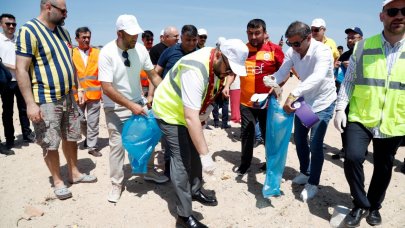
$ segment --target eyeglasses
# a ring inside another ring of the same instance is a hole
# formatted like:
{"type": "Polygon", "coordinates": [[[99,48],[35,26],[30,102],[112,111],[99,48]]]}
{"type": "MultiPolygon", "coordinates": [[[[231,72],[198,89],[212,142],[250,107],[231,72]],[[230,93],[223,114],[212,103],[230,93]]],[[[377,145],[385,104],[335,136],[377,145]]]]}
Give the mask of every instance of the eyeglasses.
{"type": "Polygon", "coordinates": [[[402,15],[405,16],[405,7],[400,9],[398,8],[390,8],[385,10],[388,16],[393,17],[395,17],[400,11],[402,15]]]}
{"type": "Polygon", "coordinates": [[[199,38],[202,39],[207,39],[207,36],[205,35],[200,35],[199,38]]]}
{"type": "Polygon", "coordinates": [[[308,38],[306,37],[302,39],[301,42],[296,41],[298,42],[294,42],[292,43],[288,41],[290,40],[286,40],[286,44],[291,47],[294,46],[292,47],[297,47],[297,48],[301,46],[302,42],[308,38]]]}
{"type": "Polygon", "coordinates": [[[129,55],[127,51],[123,51],[122,56],[124,58],[125,58],[124,64],[126,67],[130,67],[130,63],[129,58],[128,60],[129,55]]]}
{"type": "Polygon", "coordinates": [[[322,29],[324,28],[320,27],[318,28],[311,28],[311,31],[317,33],[322,29]]]}
{"type": "Polygon", "coordinates": [[[57,9],[62,13],[60,14],[67,14],[68,12],[68,10],[67,9],[63,9],[59,7],[55,6],[57,5],[51,4],[51,6],[57,9]]]}
{"type": "Polygon", "coordinates": [[[5,22],[6,26],[8,26],[8,27],[12,25],[14,27],[16,27],[17,23],[5,22]]]}
{"type": "Polygon", "coordinates": [[[350,36],[346,37],[346,40],[354,40],[360,38],[360,36],[350,36]]]}

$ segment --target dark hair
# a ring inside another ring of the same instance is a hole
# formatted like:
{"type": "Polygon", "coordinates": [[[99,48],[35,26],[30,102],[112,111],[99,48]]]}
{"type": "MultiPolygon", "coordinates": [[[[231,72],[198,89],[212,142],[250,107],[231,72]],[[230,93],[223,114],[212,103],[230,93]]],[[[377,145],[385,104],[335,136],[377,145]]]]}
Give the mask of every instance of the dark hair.
{"type": "Polygon", "coordinates": [[[289,25],[285,33],[285,37],[290,38],[293,36],[298,35],[302,38],[304,38],[308,37],[311,33],[311,29],[308,25],[304,23],[299,21],[295,21],[289,25]]]}
{"type": "Polygon", "coordinates": [[[80,27],[76,30],[75,34],[77,39],[78,38],[79,38],[80,33],[85,33],[90,32],[91,35],[91,32],[89,28],[87,27],[80,27]]]}
{"type": "Polygon", "coordinates": [[[153,38],[154,36],[154,34],[149,30],[145,30],[142,34],[142,39],[145,38],[153,38]]]}
{"type": "Polygon", "coordinates": [[[4,18],[10,18],[15,20],[15,18],[12,14],[8,14],[4,13],[6,14],[1,14],[0,17],[0,21],[4,18]]]}
{"type": "Polygon", "coordinates": [[[337,49],[342,49],[343,51],[343,46],[338,46],[337,49]]]}
{"type": "Polygon", "coordinates": [[[262,27],[263,28],[263,32],[266,32],[266,23],[261,19],[252,19],[252,20],[248,22],[247,27],[247,29],[252,28],[258,28],[262,27]]]}
{"type": "Polygon", "coordinates": [[[196,37],[198,36],[198,32],[196,27],[193,25],[185,25],[182,27],[181,34],[182,35],[187,35],[189,36],[196,37]]]}

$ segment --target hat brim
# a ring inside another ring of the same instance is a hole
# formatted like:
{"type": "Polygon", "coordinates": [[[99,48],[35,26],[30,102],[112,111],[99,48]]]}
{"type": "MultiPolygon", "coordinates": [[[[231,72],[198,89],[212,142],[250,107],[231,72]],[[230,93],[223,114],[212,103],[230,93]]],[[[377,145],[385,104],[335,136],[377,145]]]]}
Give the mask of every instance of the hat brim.
{"type": "Polygon", "coordinates": [[[232,71],[237,75],[242,76],[247,76],[246,68],[245,65],[240,65],[228,59],[229,63],[232,71]]]}
{"type": "Polygon", "coordinates": [[[135,27],[133,28],[123,30],[128,34],[132,36],[135,35],[145,32],[139,27],[135,27]]]}

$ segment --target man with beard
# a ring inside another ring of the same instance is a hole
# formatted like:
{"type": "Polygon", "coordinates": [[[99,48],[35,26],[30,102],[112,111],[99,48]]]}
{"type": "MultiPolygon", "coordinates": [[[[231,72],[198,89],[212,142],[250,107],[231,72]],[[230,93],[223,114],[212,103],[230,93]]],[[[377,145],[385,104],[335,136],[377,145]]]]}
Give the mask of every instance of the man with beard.
{"type": "Polygon", "coordinates": [[[74,84],[74,73],[71,55],[72,47],[69,32],[62,27],[67,16],[67,12],[65,0],[41,0],[40,7],[41,11],[38,17],[27,22],[20,30],[16,45],[16,73],[18,84],[27,106],[27,114],[34,126],[37,143],[42,147],[44,159],[52,176],[55,194],[60,200],[72,197],[72,194],[65,185],[60,173],[60,164],[58,150],[61,141],[64,154],[66,158],[68,170],[68,182],[73,183],[89,183],[98,180],[95,176],[80,173],[77,166],[77,141],[81,139],[80,128],[80,117],[77,105],[71,91],[74,84]]]}
{"type": "Polygon", "coordinates": [[[211,173],[215,170],[215,165],[209,152],[201,124],[204,119],[198,114],[206,112],[206,105],[221,91],[217,89],[223,78],[229,75],[233,76],[237,75],[246,76],[244,63],[248,54],[248,49],[241,40],[231,39],[221,42],[220,47],[214,48],[206,47],[185,56],[176,63],[168,73],[156,91],[152,107],[163,135],[167,142],[170,156],[170,174],[177,198],[177,224],[186,227],[207,227],[192,216],[192,200],[196,200],[205,205],[216,206],[218,201],[213,197],[206,196],[201,190],[202,184],[202,172],[211,173]]]}
{"type": "MultiPolygon", "coordinates": [[[[140,77],[135,77],[135,75],[139,75],[141,70],[145,70],[151,82],[156,87],[161,81],[159,75],[155,72],[147,50],[142,44],[137,43],[138,35],[143,32],[135,16],[131,15],[120,15],[116,22],[117,39],[110,42],[104,46],[99,55],[99,78],[103,91],[104,108],[109,136],[110,153],[109,157],[110,165],[110,176],[112,187],[108,194],[108,201],[115,203],[120,199],[124,177],[124,173],[123,168],[125,156],[125,149],[123,148],[121,135],[124,122],[133,115],[146,115],[146,107],[142,99],[142,90],[140,84],[140,77]]],[[[166,182],[168,179],[164,177],[166,182]]]]}
{"type": "Polygon", "coordinates": [[[366,222],[372,226],[382,224],[382,219],[379,212],[392,176],[392,169],[396,152],[405,134],[405,51],[404,47],[405,37],[405,0],[384,0],[382,11],[379,16],[384,28],[382,34],[378,34],[358,42],[350,59],[350,63],[339,93],[336,106],[335,126],[340,132],[344,131],[345,151],[344,172],[349,185],[354,207],[344,220],[346,226],[351,227],[359,226],[362,218],[366,217],[366,222]],[[365,160],[365,152],[371,140],[373,144],[373,161],[374,169],[367,194],[365,190],[363,164],[365,160]],[[347,121],[345,111],[346,105],[351,105],[347,121]]]}

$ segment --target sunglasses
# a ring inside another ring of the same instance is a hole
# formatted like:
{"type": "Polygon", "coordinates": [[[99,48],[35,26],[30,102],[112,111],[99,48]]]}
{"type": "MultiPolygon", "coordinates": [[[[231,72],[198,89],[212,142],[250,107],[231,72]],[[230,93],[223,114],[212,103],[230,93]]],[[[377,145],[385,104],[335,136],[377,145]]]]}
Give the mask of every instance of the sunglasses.
{"type": "Polygon", "coordinates": [[[312,28],[311,31],[317,33],[323,28],[321,27],[317,28],[312,28]]]}
{"type": "Polygon", "coordinates": [[[124,64],[126,67],[130,67],[130,63],[129,58],[128,60],[129,55],[127,51],[123,51],[122,56],[124,58],[125,58],[124,64]]]}
{"type": "Polygon", "coordinates": [[[301,45],[303,41],[307,39],[307,37],[303,38],[301,41],[301,42],[296,41],[298,42],[292,42],[294,43],[289,42],[289,40],[286,41],[286,44],[291,47],[295,47],[299,48],[301,45]]]}
{"type": "Polygon", "coordinates": [[[12,25],[14,26],[12,27],[16,27],[17,23],[5,22],[6,26],[8,26],[8,27],[12,25]]]}
{"type": "Polygon", "coordinates": [[[198,37],[201,39],[207,39],[207,36],[206,35],[202,35],[198,37]]]}
{"type": "Polygon", "coordinates": [[[405,16],[405,7],[400,9],[398,8],[392,8],[386,9],[386,11],[387,15],[391,17],[395,17],[400,11],[402,15],[405,16]]]}
{"type": "Polygon", "coordinates": [[[68,12],[68,10],[67,9],[63,9],[59,7],[55,6],[57,5],[51,4],[51,6],[57,9],[62,13],[60,14],[67,14],[68,12]]]}

